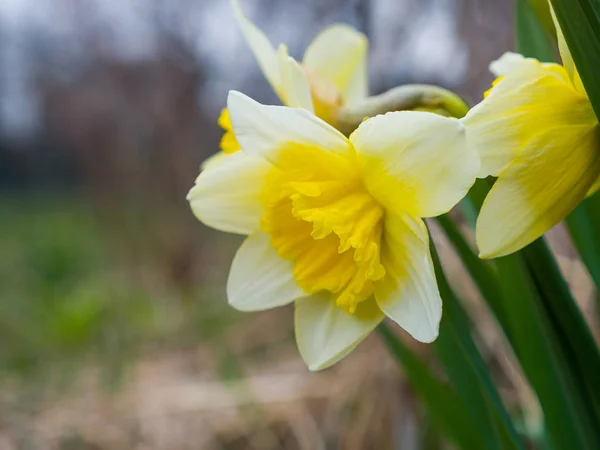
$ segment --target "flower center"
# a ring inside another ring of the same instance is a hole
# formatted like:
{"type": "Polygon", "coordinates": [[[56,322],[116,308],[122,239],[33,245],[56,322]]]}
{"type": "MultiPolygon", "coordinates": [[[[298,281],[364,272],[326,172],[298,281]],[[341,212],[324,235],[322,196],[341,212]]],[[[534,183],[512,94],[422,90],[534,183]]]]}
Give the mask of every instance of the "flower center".
{"type": "Polygon", "coordinates": [[[309,81],[314,110],[316,116],[324,120],[335,127],[335,123],[338,109],[343,103],[340,91],[336,85],[331,81],[325,78],[303,66],[303,69],[307,76],[309,81]]]}
{"type": "Polygon", "coordinates": [[[268,182],[264,192],[265,214],[261,221],[261,228],[271,236],[271,244],[282,258],[294,262],[293,274],[298,285],[309,294],[327,290],[335,295],[337,305],[354,314],[358,303],[367,299],[373,294],[374,282],[382,279],[386,272],[380,261],[383,210],[364,187],[353,164],[346,160],[336,166],[336,157],[297,147],[285,152],[283,158],[294,160],[295,170],[277,170],[268,182]],[[301,159],[313,163],[303,169],[298,162],[297,151],[305,154],[301,159]],[[306,159],[306,153],[313,156],[306,159]]]}

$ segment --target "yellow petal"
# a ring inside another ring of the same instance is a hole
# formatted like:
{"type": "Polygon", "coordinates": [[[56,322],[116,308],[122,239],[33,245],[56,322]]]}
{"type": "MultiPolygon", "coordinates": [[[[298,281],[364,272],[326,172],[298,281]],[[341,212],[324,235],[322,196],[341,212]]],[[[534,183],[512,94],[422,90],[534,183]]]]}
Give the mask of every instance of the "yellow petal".
{"type": "Polygon", "coordinates": [[[348,140],[338,131],[305,109],[263,105],[238,92],[231,91],[228,98],[228,105],[234,130],[244,152],[265,158],[276,165],[293,163],[293,160],[280,158],[281,152],[292,146],[306,148],[306,153],[298,155],[308,160],[311,158],[311,151],[325,152],[342,163],[352,154],[352,149],[348,140]]]}
{"type": "Polygon", "coordinates": [[[221,150],[226,154],[230,154],[239,151],[240,147],[232,128],[231,122],[227,108],[224,108],[221,112],[218,121],[218,125],[225,130],[225,132],[221,140],[220,145],[221,150]]]}
{"type": "Polygon", "coordinates": [[[242,311],[259,311],[285,305],[306,294],[297,286],[292,275],[291,263],[280,258],[269,242],[269,236],[261,232],[256,232],[247,238],[237,252],[233,261],[227,284],[227,294],[230,306],[242,311]]]}
{"type": "Polygon", "coordinates": [[[550,10],[557,34],[557,38],[559,50],[561,57],[562,63],[568,73],[571,80],[577,90],[582,93],[586,93],[580,77],[562,31],[552,6],[550,4],[550,10]]]}
{"type": "Polygon", "coordinates": [[[431,342],[437,338],[442,314],[442,304],[430,255],[428,231],[421,219],[412,219],[407,216],[401,217],[391,213],[385,219],[384,234],[382,241],[382,262],[387,270],[386,277],[375,285],[375,295],[378,305],[385,314],[397,323],[417,340],[423,342],[431,342]]]}
{"type": "Polygon", "coordinates": [[[598,177],[586,195],[586,197],[588,197],[594,194],[600,190],[600,177],[598,177]]]}
{"type": "Polygon", "coordinates": [[[368,94],[367,56],[368,50],[368,40],[365,35],[344,24],[335,24],[326,28],[314,39],[305,52],[303,63],[309,70],[335,84],[345,102],[350,103],[365,98],[368,94]]]}
{"type": "Polygon", "coordinates": [[[461,119],[467,130],[467,139],[477,150],[481,158],[481,169],[477,177],[497,176],[519,155],[535,135],[545,130],[558,126],[573,124],[588,123],[595,119],[588,100],[574,89],[564,68],[556,64],[537,64],[537,69],[513,71],[505,74],[491,90],[488,96],[480,103],[470,110],[466,117],[461,119]]]}
{"type": "Polygon", "coordinates": [[[314,110],[311,93],[311,88],[306,74],[297,62],[292,58],[288,54],[287,48],[284,44],[280,44],[278,51],[278,57],[282,83],[281,86],[281,94],[283,101],[287,106],[303,108],[314,113],[314,110]]]}
{"type": "Polygon", "coordinates": [[[416,217],[433,217],[449,211],[468,191],[475,180],[475,175],[479,168],[479,159],[476,152],[467,145],[463,126],[457,119],[449,118],[426,112],[400,111],[378,116],[363,122],[349,138],[356,150],[363,174],[365,185],[372,195],[388,210],[411,214],[416,217]]]}
{"type": "Polygon", "coordinates": [[[349,353],[382,321],[384,316],[375,303],[373,299],[360,303],[355,313],[351,314],[336,306],[335,301],[329,296],[325,294],[319,294],[299,299],[295,303],[295,331],[297,344],[302,357],[312,371],[320,370],[328,367],[340,360],[349,353]]]}
{"type": "MultiPolygon", "coordinates": [[[[562,125],[540,121],[541,132],[527,143],[515,161],[502,172],[484,202],[476,225],[476,240],[482,258],[498,257],[517,251],[539,237],[569,214],[585,196],[600,173],[600,141],[597,125],[562,125]]],[[[557,95],[551,89],[552,97],[557,95]]]]}
{"type": "Polygon", "coordinates": [[[251,233],[259,228],[259,220],[263,212],[263,208],[260,197],[266,176],[273,169],[271,165],[262,159],[249,156],[242,152],[236,153],[213,159],[199,175],[194,186],[186,196],[196,217],[206,225],[223,231],[241,234],[247,234],[251,233]]]}
{"type": "Polygon", "coordinates": [[[239,25],[244,37],[255,57],[264,75],[278,95],[280,95],[282,84],[277,53],[268,39],[261,30],[246,18],[240,6],[238,0],[231,0],[234,15],[239,25]]]}

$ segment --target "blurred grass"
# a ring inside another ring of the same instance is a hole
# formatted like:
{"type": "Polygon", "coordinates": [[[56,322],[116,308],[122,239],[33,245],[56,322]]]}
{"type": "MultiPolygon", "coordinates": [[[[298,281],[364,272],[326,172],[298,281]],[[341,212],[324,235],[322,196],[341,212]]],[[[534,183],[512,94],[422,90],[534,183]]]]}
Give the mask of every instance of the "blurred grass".
{"type": "MultiPolygon", "coordinates": [[[[225,302],[224,286],[230,261],[240,239],[204,229],[182,205],[157,204],[153,206],[125,204],[124,199],[107,204],[87,195],[28,193],[18,196],[0,196],[0,338],[0,448],[45,449],[128,449],[133,447],[187,449],[323,449],[326,442],[341,449],[392,449],[395,438],[413,444],[418,440],[440,442],[440,436],[432,429],[421,437],[414,432],[416,414],[423,415],[422,407],[411,401],[410,390],[400,393],[403,383],[391,361],[375,339],[328,373],[308,374],[294,347],[291,308],[251,315],[236,312],[225,302]]],[[[427,432],[429,417],[418,420],[427,432]]]]}
{"type": "MultiPolygon", "coordinates": [[[[112,212],[111,221],[104,223],[98,211],[86,199],[74,196],[41,194],[18,197],[6,196],[0,198],[0,340],[0,377],[18,378],[28,380],[56,375],[58,379],[74,375],[77,367],[93,363],[102,368],[107,378],[114,381],[131,360],[141,352],[159,348],[193,345],[199,341],[207,343],[217,342],[235,319],[235,313],[213,296],[216,287],[194,282],[172,282],[163,276],[163,268],[147,257],[153,253],[160,258],[161,237],[151,235],[160,232],[130,210],[112,212]],[[137,240],[126,231],[136,230],[137,240]],[[135,255],[142,250],[146,255],[135,255]]],[[[227,349],[220,349],[224,367],[234,366],[227,358],[227,349]]],[[[217,285],[225,278],[222,273],[212,281],[217,285]]]]}

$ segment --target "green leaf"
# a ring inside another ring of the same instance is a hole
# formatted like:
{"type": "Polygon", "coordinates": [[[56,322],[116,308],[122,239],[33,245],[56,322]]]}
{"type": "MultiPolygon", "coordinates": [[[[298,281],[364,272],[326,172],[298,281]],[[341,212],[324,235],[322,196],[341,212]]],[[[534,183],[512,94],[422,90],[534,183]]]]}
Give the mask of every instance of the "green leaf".
{"type": "Polygon", "coordinates": [[[485,449],[507,450],[512,449],[523,449],[522,444],[490,376],[485,363],[471,335],[471,327],[466,314],[455,296],[446,279],[437,254],[432,245],[432,255],[440,292],[444,303],[444,313],[440,327],[440,334],[435,343],[439,357],[458,394],[472,417],[473,425],[483,434],[485,442],[485,449]]]}
{"type": "Polygon", "coordinates": [[[434,422],[458,448],[466,450],[483,450],[483,439],[479,430],[474,429],[470,415],[455,392],[441,382],[431,371],[429,367],[402,342],[386,323],[382,323],[377,329],[388,348],[402,366],[405,373],[417,393],[425,405],[434,422]]]}
{"type": "Polygon", "coordinates": [[[516,254],[496,259],[500,278],[502,292],[506,303],[507,320],[510,327],[511,344],[529,381],[536,392],[544,413],[548,432],[556,449],[569,450],[575,448],[600,448],[600,442],[597,432],[597,427],[592,419],[567,357],[560,343],[551,319],[548,315],[535,286],[529,276],[527,268],[520,255],[516,254]]]}
{"type": "Polygon", "coordinates": [[[523,250],[523,254],[544,301],[544,305],[555,328],[561,344],[578,380],[578,388],[585,392],[583,397],[589,404],[589,413],[595,415],[596,423],[600,423],[600,385],[598,378],[600,371],[600,353],[589,328],[566,283],[553,256],[543,239],[539,239],[523,250]]]}
{"type": "MultiPolygon", "coordinates": [[[[553,256],[541,239],[522,250],[544,301],[544,306],[555,327],[558,340],[569,363],[590,414],[595,416],[595,427],[600,426],[600,384],[597,379],[600,368],[600,356],[594,340],[557,266],[553,256]]],[[[596,0],[552,0],[553,6],[577,67],[597,115],[600,110],[600,92],[597,81],[597,70],[600,59],[600,2],[596,0]]],[[[597,287],[600,287],[600,241],[597,233],[600,229],[600,220],[591,198],[579,205],[566,219],[567,226],[581,257],[597,287]]],[[[542,59],[545,55],[543,49],[534,49],[532,56],[542,59]]],[[[528,12],[517,9],[517,21],[524,16],[528,12]]],[[[517,34],[518,45],[526,37],[517,34]]]]}
{"type": "MultiPolygon", "coordinates": [[[[475,283],[481,294],[504,330],[508,333],[506,316],[504,310],[504,301],[502,297],[497,274],[492,268],[488,262],[480,259],[474,252],[461,233],[448,215],[443,215],[436,218],[449,240],[458,254],[467,271],[475,283]]],[[[463,200],[465,203],[465,208],[476,211],[476,208],[468,197],[463,200]]]]}
{"type": "MultiPolygon", "coordinates": [[[[561,343],[527,266],[518,253],[494,260],[495,264],[502,307],[500,315],[496,315],[521,365],[526,376],[536,393],[544,413],[548,436],[556,450],[568,450],[574,448],[600,448],[596,431],[598,428],[590,416],[590,411],[584,393],[578,384],[579,379],[566,351],[561,343]]],[[[490,188],[481,184],[477,192],[469,193],[468,199],[476,210],[480,209],[485,190],[490,188]]],[[[494,313],[498,310],[486,296],[485,298],[494,313]]],[[[482,281],[473,276],[479,287],[482,281]]],[[[472,275],[479,272],[471,270],[472,275]]],[[[467,261],[474,263],[470,257],[467,261]]]]}
{"type": "Polygon", "coordinates": [[[538,19],[541,23],[544,29],[547,33],[551,40],[553,44],[556,44],[556,32],[553,20],[551,14],[549,5],[548,0],[529,0],[529,4],[530,3],[538,19]]]}
{"type": "Polygon", "coordinates": [[[586,90],[587,94],[598,117],[600,117],[600,83],[598,83],[598,69],[600,65],[600,2],[596,0],[550,0],[555,12],[576,66],[586,90]]]}
{"type": "MultiPolygon", "coordinates": [[[[600,85],[597,81],[598,68],[600,63],[600,2],[589,0],[553,0],[552,2],[559,22],[577,68],[597,116],[600,116],[600,85]]],[[[567,225],[576,247],[598,290],[600,290],[600,238],[597,234],[600,229],[600,218],[598,211],[600,201],[597,195],[581,203],[566,220],[567,225]]]]}
{"type": "Polygon", "coordinates": [[[600,292],[600,236],[597,234],[600,229],[600,218],[596,218],[594,214],[594,209],[598,207],[594,205],[594,201],[600,200],[600,197],[594,196],[597,198],[588,199],[581,204],[567,217],[565,221],[574,244],[578,251],[596,287],[600,292]]]}
{"type": "MultiPolygon", "coordinates": [[[[516,0],[516,22],[515,27],[516,35],[517,51],[527,57],[533,57],[545,62],[554,62],[555,58],[553,48],[550,44],[547,33],[539,20],[535,10],[529,0],[516,0]]],[[[541,14],[544,11],[541,5],[536,5],[541,14]]]]}

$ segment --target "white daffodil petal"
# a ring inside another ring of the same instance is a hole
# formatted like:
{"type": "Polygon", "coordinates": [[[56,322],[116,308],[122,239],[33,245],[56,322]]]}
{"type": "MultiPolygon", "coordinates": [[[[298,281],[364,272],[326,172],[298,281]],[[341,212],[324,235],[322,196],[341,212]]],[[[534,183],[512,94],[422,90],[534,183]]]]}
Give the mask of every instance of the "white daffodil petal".
{"type": "Polygon", "coordinates": [[[378,305],[385,314],[397,323],[417,340],[426,343],[431,342],[437,338],[442,314],[442,302],[439,292],[430,253],[428,232],[423,222],[419,219],[412,219],[408,216],[388,215],[385,220],[382,253],[382,261],[388,272],[385,278],[376,284],[375,293],[378,305]]]}
{"type": "Polygon", "coordinates": [[[553,128],[548,124],[544,124],[544,132],[528,143],[519,156],[506,170],[502,172],[484,202],[476,226],[476,241],[482,258],[500,257],[518,250],[539,237],[569,214],[586,195],[600,174],[600,140],[596,126],[565,126],[553,128]]]}
{"type": "Polygon", "coordinates": [[[475,175],[479,168],[479,159],[477,153],[466,142],[464,128],[457,119],[443,117],[432,113],[422,112],[400,111],[378,116],[363,122],[355,132],[350,136],[350,140],[356,149],[367,189],[386,209],[407,212],[417,217],[433,217],[449,211],[467,192],[475,180],[475,175]]]}
{"type": "Polygon", "coordinates": [[[279,71],[279,65],[277,53],[268,39],[261,30],[246,18],[241,8],[238,0],[231,0],[234,15],[239,25],[244,37],[255,57],[264,75],[279,96],[281,89],[281,75],[279,71]]]}
{"type": "Polygon", "coordinates": [[[355,102],[368,96],[368,79],[367,66],[368,40],[365,35],[344,24],[335,24],[324,29],[313,41],[306,50],[302,63],[311,71],[335,84],[342,96],[343,100],[347,103],[355,102]]]}
{"type": "Polygon", "coordinates": [[[467,139],[477,150],[481,158],[481,168],[477,177],[498,176],[517,157],[527,143],[538,133],[565,124],[576,124],[594,117],[588,100],[574,89],[564,68],[556,64],[545,64],[537,63],[538,69],[509,72],[497,82],[483,101],[471,109],[465,118],[461,119],[467,130],[467,139]]]}
{"type": "Polygon", "coordinates": [[[353,152],[350,143],[340,132],[305,109],[263,105],[236,91],[230,91],[228,99],[228,107],[236,136],[244,152],[265,158],[277,165],[281,162],[279,157],[281,152],[292,147],[301,147],[307,150],[306,155],[310,155],[310,150],[318,149],[329,153],[334,157],[346,158],[353,152]]]}
{"type": "Polygon", "coordinates": [[[260,198],[266,174],[275,168],[263,159],[249,156],[240,151],[230,155],[225,155],[211,158],[197,178],[194,187],[189,191],[187,198],[196,217],[206,225],[222,231],[241,234],[248,234],[259,228],[259,219],[263,213],[263,208],[260,198]]]}
{"type": "Polygon", "coordinates": [[[238,250],[234,258],[227,283],[227,294],[230,306],[242,311],[259,311],[285,305],[302,296],[306,295],[295,283],[292,273],[292,263],[281,259],[270,244],[268,234],[258,231],[248,237],[238,250]]]}
{"type": "Polygon", "coordinates": [[[496,77],[500,77],[512,72],[522,70],[529,70],[533,69],[536,70],[539,66],[539,61],[533,58],[527,58],[520,54],[512,52],[506,52],[498,59],[489,64],[489,71],[496,77]]]}
{"type": "Polygon", "coordinates": [[[312,371],[320,370],[328,367],[341,359],[349,353],[385,318],[373,299],[361,302],[354,314],[348,313],[343,309],[335,305],[335,300],[330,296],[325,294],[317,295],[299,299],[295,303],[295,331],[297,344],[302,357],[312,371]]]}
{"type": "Polygon", "coordinates": [[[229,156],[229,155],[223,152],[224,151],[220,151],[212,155],[202,162],[200,169],[202,170],[211,168],[211,166],[217,167],[222,161],[229,156]]]}
{"type": "Polygon", "coordinates": [[[303,108],[314,114],[314,110],[309,81],[305,73],[296,61],[288,55],[287,47],[281,43],[278,52],[279,63],[282,83],[281,87],[282,95],[285,99],[285,104],[290,107],[296,107],[303,108]]]}

